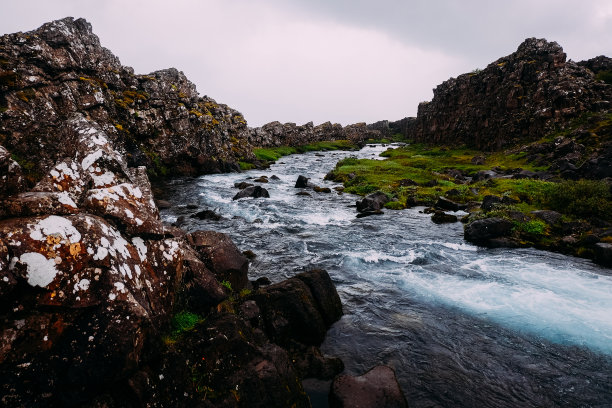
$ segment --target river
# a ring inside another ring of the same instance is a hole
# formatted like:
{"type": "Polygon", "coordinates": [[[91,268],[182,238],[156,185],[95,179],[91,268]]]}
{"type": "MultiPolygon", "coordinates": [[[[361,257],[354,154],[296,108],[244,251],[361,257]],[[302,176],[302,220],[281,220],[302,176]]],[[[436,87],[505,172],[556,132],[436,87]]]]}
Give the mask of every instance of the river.
{"type": "Polygon", "coordinates": [[[184,230],[211,229],[229,234],[241,250],[252,250],[257,256],[248,270],[251,280],[264,275],[276,282],[315,267],[328,270],[342,299],[345,316],[330,329],[322,352],[343,358],[348,373],[359,374],[380,363],[392,366],[411,407],[612,407],[612,272],[585,260],[533,249],[484,249],[464,242],[461,223],[436,225],[418,208],[396,211],[386,210],[384,215],[356,219],[355,196],[309,192],[312,196],[297,196],[294,184],[300,173],[319,186],[332,187],[339,185],[322,179],[342,157],[378,158],[386,146],[368,146],[358,152],[321,152],[283,157],[269,169],[174,180],[167,185],[167,199],[175,206],[162,212],[163,220],[173,222],[185,215],[184,230]],[[264,175],[280,178],[261,185],[269,190],[271,198],[231,200],[238,190],[232,184],[264,175]],[[224,217],[219,221],[199,220],[188,217],[196,211],[188,206],[214,210],[224,217]]]}

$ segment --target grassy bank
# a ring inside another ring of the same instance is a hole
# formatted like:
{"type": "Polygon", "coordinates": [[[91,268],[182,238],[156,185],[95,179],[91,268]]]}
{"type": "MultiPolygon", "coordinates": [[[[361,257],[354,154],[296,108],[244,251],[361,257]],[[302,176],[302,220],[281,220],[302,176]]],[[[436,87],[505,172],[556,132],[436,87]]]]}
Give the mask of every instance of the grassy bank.
{"type": "Polygon", "coordinates": [[[511,221],[514,226],[510,239],[518,246],[534,246],[589,257],[593,242],[612,242],[612,238],[605,230],[606,223],[612,223],[612,198],[609,185],[602,181],[581,180],[577,181],[567,180],[554,182],[531,179],[496,178],[473,182],[460,179],[477,176],[478,171],[495,169],[499,173],[518,168],[535,172],[548,170],[528,163],[522,154],[495,153],[484,156],[482,152],[461,148],[431,147],[419,144],[414,144],[382,153],[386,160],[375,160],[348,158],[341,160],[327,178],[343,182],[347,193],[365,195],[379,190],[384,192],[393,200],[385,205],[391,209],[401,209],[417,205],[434,206],[441,195],[455,202],[468,204],[469,222],[484,218],[498,217],[511,221]],[[554,210],[563,216],[550,225],[535,214],[535,210],[554,210]],[[504,202],[485,212],[479,205],[489,195],[497,196],[504,202]],[[569,245],[563,239],[570,235],[577,240],[569,245]]]}

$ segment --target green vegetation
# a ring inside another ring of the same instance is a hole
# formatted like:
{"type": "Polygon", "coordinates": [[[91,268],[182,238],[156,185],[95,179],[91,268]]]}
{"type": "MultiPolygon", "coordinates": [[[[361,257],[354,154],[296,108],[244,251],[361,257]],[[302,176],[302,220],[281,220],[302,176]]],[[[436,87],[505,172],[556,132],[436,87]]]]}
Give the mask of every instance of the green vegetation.
{"type": "MultiPolygon", "coordinates": [[[[364,195],[380,190],[395,199],[385,206],[390,209],[399,209],[416,204],[430,206],[434,205],[439,196],[447,196],[454,201],[462,203],[481,201],[488,195],[507,197],[517,203],[504,209],[501,216],[509,211],[520,212],[531,218],[531,211],[542,209],[551,209],[566,215],[570,219],[583,219],[598,218],[612,221],[612,206],[610,189],[604,181],[566,181],[559,183],[530,179],[514,179],[506,178],[492,179],[466,184],[456,181],[452,174],[459,169],[463,175],[473,176],[479,171],[494,168],[501,170],[519,168],[535,171],[544,170],[527,162],[523,154],[491,153],[481,159],[482,164],[472,164],[472,157],[483,156],[481,152],[465,148],[432,147],[420,144],[414,144],[397,149],[389,150],[381,153],[387,160],[358,159],[351,157],[341,160],[327,177],[344,183],[346,193],[364,195]]],[[[529,220],[516,228],[528,235],[545,235],[545,224],[538,220],[529,220]]]]}
{"type": "Polygon", "coordinates": [[[230,282],[226,280],[223,280],[221,283],[221,285],[227,288],[228,290],[233,291],[232,287],[230,282]]]}
{"type": "Polygon", "coordinates": [[[550,207],[560,212],[573,215],[582,218],[601,218],[607,221],[612,221],[612,197],[609,186],[604,181],[581,180],[579,181],[567,181],[557,184],[556,188],[550,193],[550,207]]]}
{"type": "Polygon", "coordinates": [[[601,71],[596,74],[595,78],[599,80],[601,80],[609,84],[612,84],[612,70],[607,70],[605,71],[601,71]]]}
{"type": "Polygon", "coordinates": [[[254,167],[256,166],[251,163],[246,162],[242,161],[239,161],[238,163],[240,167],[241,170],[245,171],[250,170],[256,168],[254,167]]]}
{"type": "Polygon", "coordinates": [[[194,329],[196,325],[203,322],[204,318],[197,314],[184,310],[174,315],[171,322],[171,330],[170,334],[164,337],[164,341],[167,345],[175,343],[183,334],[194,329]]]}
{"type": "Polygon", "coordinates": [[[280,157],[292,154],[314,151],[346,150],[351,150],[357,147],[353,143],[347,140],[338,140],[336,141],[324,141],[297,147],[289,147],[287,146],[271,148],[258,148],[253,151],[258,160],[272,162],[277,161],[280,157]]]}

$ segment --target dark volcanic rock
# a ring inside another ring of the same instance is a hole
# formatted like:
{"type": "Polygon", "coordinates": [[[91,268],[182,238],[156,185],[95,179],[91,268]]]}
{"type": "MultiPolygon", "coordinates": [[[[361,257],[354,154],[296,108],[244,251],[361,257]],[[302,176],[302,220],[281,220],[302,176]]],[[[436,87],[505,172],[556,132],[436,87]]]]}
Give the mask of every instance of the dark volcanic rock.
{"type": "Polygon", "coordinates": [[[466,209],[467,206],[465,204],[461,204],[453,201],[444,197],[440,196],[437,201],[435,205],[435,207],[440,209],[453,211],[457,211],[466,209]]]}
{"type": "Polygon", "coordinates": [[[390,201],[388,196],[384,193],[380,191],[373,193],[356,202],[357,207],[357,211],[364,213],[369,212],[380,211],[386,203],[390,201]]]}
{"type": "Polygon", "coordinates": [[[485,150],[499,150],[523,140],[538,140],[558,125],[562,125],[586,112],[608,110],[612,99],[612,86],[596,80],[592,71],[571,61],[566,61],[566,56],[559,44],[541,39],[529,38],[518,47],[517,51],[490,64],[484,69],[449,79],[436,87],[432,101],[419,104],[417,119],[407,129],[407,137],[421,142],[436,143],[463,144],[485,150]]]}
{"type": "Polygon", "coordinates": [[[312,122],[299,126],[294,123],[288,123],[282,124],[276,121],[257,128],[248,129],[245,133],[246,138],[252,146],[265,147],[292,146],[301,146],[321,141],[342,140],[348,140],[357,145],[362,145],[366,139],[373,138],[378,139],[381,133],[376,130],[368,129],[365,123],[359,123],[343,127],[338,124],[333,124],[327,122],[315,127],[312,122]]]}
{"type": "Polygon", "coordinates": [[[458,221],[458,220],[457,216],[450,214],[446,214],[445,212],[437,210],[432,216],[432,222],[433,222],[437,224],[448,223],[453,223],[458,221]]]}
{"type": "Polygon", "coordinates": [[[92,122],[98,123],[119,150],[126,154],[130,166],[146,165],[151,174],[161,175],[200,174],[238,169],[237,159],[254,159],[251,146],[243,135],[247,128],[245,120],[240,113],[207,97],[199,97],[194,84],[176,69],[161,70],[147,75],[134,75],[132,68],[123,66],[111,52],[101,46],[89,23],[82,19],[66,18],[46,24],[32,32],[11,34],[0,37],[0,77],[4,79],[0,83],[0,133],[12,135],[0,141],[8,151],[27,160],[30,184],[34,183],[38,174],[44,174],[63,157],[71,157],[75,148],[75,134],[70,127],[63,126],[66,118],[76,113],[82,113],[92,122]]]}
{"type": "Polygon", "coordinates": [[[207,220],[218,221],[222,219],[221,215],[212,210],[203,210],[195,214],[191,215],[191,218],[196,218],[202,220],[207,220]]]}
{"type": "Polygon", "coordinates": [[[558,223],[561,219],[563,215],[555,211],[547,210],[538,210],[536,211],[532,211],[531,214],[532,214],[546,222],[546,223],[550,225],[554,225],[558,223]]]}
{"type": "Polygon", "coordinates": [[[408,406],[404,395],[397,381],[394,370],[389,367],[385,366],[377,366],[360,376],[341,375],[334,379],[329,398],[330,408],[350,408],[354,407],[369,408],[377,408],[381,407],[390,408],[407,408],[408,406]]]}
{"type": "Polygon", "coordinates": [[[269,286],[257,293],[254,297],[261,310],[266,326],[266,331],[272,340],[281,345],[289,345],[295,341],[307,345],[317,346],[321,344],[327,330],[342,314],[340,299],[327,272],[318,270],[303,273],[280,283],[269,286]]]}
{"type": "Polygon", "coordinates": [[[465,226],[464,235],[466,240],[477,244],[486,246],[489,245],[491,240],[497,238],[505,236],[511,233],[513,226],[512,222],[498,217],[490,218],[473,221],[465,226]]]}
{"type": "Polygon", "coordinates": [[[297,180],[296,181],[295,188],[305,188],[309,186],[309,178],[306,177],[302,175],[299,175],[297,180]]]}
{"type": "Polygon", "coordinates": [[[240,251],[229,237],[225,234],[213,231],[196,231],[185,236],[187,241],[199,254],[201,258],[208,268],[216,274],[218,281],[229,281],[233,289],[239,291],[247,286],[248,282],[248,260],[240,251]]]}
{"type": "Polygon", "coordinates": [[[250,186],[242,190],[233,197],[233,200],[237,200],[243,198],[249,197],[258,198],[270,198],[269,193],[266,189],[259,186],[250,186]]]}

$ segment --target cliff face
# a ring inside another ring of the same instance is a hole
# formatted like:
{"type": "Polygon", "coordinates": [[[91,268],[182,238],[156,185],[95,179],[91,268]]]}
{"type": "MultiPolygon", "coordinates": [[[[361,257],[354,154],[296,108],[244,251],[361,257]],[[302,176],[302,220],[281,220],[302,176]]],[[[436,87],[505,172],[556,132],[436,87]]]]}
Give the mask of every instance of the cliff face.
{"type": "Polygon", "coordinates": [[[260,147],[299,146],[323,141],[340,140],[349,140],[358,145],[370,138],[379,138],[381,134],[378,130],[371,129],[364,123],[359,123],[350,125],[343,127],[339,124],[331,124],[329,121],[314,127],[312,122],[299,126],[294,123],[287,123],[283,124],[277,121],[266,124],[261,127],[248,129],[245,133],[246,140],[253,146],[260,147]]]}
{"type": "Polygon", "coordinates": [[[246,122],[240,113],[207,97],[200,97],[194,85],[180,72],[174,69],[158,71],[148,75],[135,75],[132,69],[121,65],[117,57],[101,46],[89,23],[82,19],[67,18],[46,24],[31,32],[6,35],[0,38],[0,142],[26,169],[31,182],[35,181],[60,158],[74,154],[74,143],[79,136],[66,120],[75,113],[80,113],[108,134],[112,142],[126,157],[129,166],[146,165],[152,174],[163,175],[195,174],[231,170],[239,158],[251,158],[251,148],[240,135],[246,128],[246,122]]]}
{"type": "MultiPolygon", "coordinates": [[[[515,52],[490,64],[484,69],[449,79],[435,88],[433,100],[419,105],[417,118],[409,123],[406,129],[407,138],[422,142],[463,144],[485,150],[498,150],[521,142],[538,140],[556,127],[565,125],[571,120],[586,112],[602,111],[611,108],[612,86],[596,79],[593,72],[585,66],[566,60],[566,55],[558,44],[541,39],[530,38],[524,41],[515,52]]],[[[607,67],[605,58],[590,65],[607,67]]]]}

